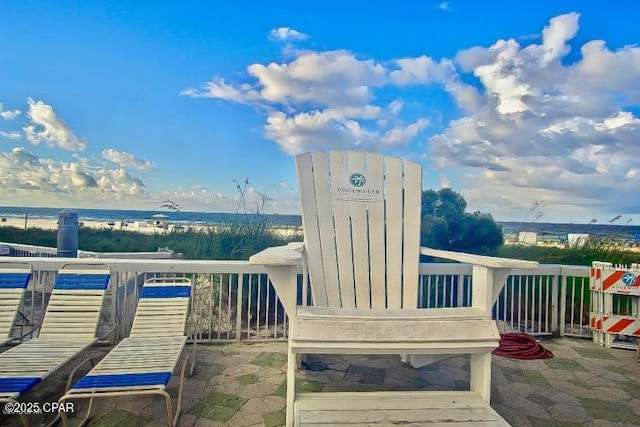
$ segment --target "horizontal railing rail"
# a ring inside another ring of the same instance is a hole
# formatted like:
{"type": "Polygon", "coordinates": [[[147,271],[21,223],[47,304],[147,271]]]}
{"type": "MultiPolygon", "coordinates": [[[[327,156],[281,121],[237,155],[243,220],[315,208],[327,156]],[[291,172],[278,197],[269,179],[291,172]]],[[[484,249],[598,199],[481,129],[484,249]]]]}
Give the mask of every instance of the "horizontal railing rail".
{"type": "MultiPolygon", "coordinates": [[[[107,258],[130,259],[171,259],[180,258],[182,254],[177,254],[173,252],[160,248],[155,252],[101,252],[78,250],[78,258],[107,258]]],[[[57,257],[57,248],[33,245],[0,242],[0,247],[9,247],[9,256],[16,257],[57,257]]]]}
{"type": "MultiPolygon", "coordinates": [[[[189,331],[193,338],[202,341],[237,340],[278,340],[287,338],[287,317],[264,268],[244,261],[139,259],[102,258],[98,261],[110,265],[112,276],[103,311],[100,332],[114,342],[128,335],[135,311],[141,286],[150,277],[182,276],[191,278],[194,284],[191,321],[189,331]]],[[[493,312],[501,331],[524,331],[536,335],[556,334],[589,337],[589,267],[554,265],[540,265],[537,270],[516,270],[510,275],[504,288],[498,296],[493,312]]],[[[466,306],[471,300],[471,265],[455,263],[424,263],[420,265],[419,308],[466,306]]],[[[25,257],[21,259],[32,264],[34,273],[21,309],[14,336],[19,337],[40,325],[57,271],[64,264],[78,259],[50,257],[25,257]]]]}

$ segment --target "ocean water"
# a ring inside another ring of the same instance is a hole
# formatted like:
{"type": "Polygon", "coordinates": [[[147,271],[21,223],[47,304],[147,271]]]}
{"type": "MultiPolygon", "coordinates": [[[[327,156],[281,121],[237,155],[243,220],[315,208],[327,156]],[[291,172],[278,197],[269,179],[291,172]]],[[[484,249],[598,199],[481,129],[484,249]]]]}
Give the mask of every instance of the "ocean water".
{"type": "MultiPolygon", "coordinates": [[[[78,213],[80,221],[86,220],[101,221],[107,222],[112,221],[118,222],[123,220],[132,221],[144,221],[153,220],[152,216],[158,214],[166,215],[166,220],[175,223],[220,225],[245,216],[244,214],[224,213],[191,212],[154,211],[132,210],[81,209],[71,209],[78,213]]],[[[0,217],[23,217],[27,215],[31,218],[57,218],[62,209],[58,208],[30,207],[10,207],[0,206],[0,217]]],[[[297,215],[288,215],[266,214],[267,219],[274,225],[295,226],[301,226],[301,217],[297,215]]]]}
{"type": "MultiPolygon", "coordinates": [[[[617,240],[640,242],[640,225],[556,223],[534,222],[515,222],[497,221],[506,237],[522,231],[537,232],[540,239],[561,240],[565,239],[568,233],[588,234],[611,237],[617,240]]],[[[166,220],[177,223],[192,224],[224,224],[244,216],[244,214],[226,213],[154,211],[130,210],[82,209],[72,209],[78,213],[80,220],[111,221],[118,222],[122,220],[135,221],[152,220],[152,216],[159,213],[167,216],[166,220]]],[[[26,213],[30,218],[57,218],[61,209],[57,208],[31,207],[10,207],[0,206],[0,216],[7,217],[24,217],[26,213]]],[[[301,226],[301,217],[297,215],[288,215],[268,214],[268,219],[273,225],[290,226],[301,226]]]]}

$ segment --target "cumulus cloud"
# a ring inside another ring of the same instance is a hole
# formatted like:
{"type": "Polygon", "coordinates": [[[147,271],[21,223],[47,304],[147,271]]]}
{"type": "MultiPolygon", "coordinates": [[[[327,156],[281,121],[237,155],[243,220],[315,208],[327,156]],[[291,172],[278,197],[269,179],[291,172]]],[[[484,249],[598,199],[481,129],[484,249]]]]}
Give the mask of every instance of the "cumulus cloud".
{"type": "Polygon", "coordinates": [[[279,27],[281,28],[272,29],[269,34],[269,37],[273,40],[282,41],[305,40],[309,38],[309,36],[294,29],[287,27],[279,27]]]}
{"type": "Polygon", "coordinates": [[[147,172],[151,170],[155,167],[155,163],[151,161],[145,160],[125,151],[120,151],[113,149],[106,149],[102,151],[102,157],[107,160],[116,164],[122,167],[130,167],[140,171],[147,172]]]}
{"type": "Polygon", "coordinates": [[[54,111],[52,106],[40,101],[35,101],[29,97],[27,115],[32,123],[22,128],[28,141],[35,145],[42,143],[54,147],[62,148],[71,151],[82,151],[86,148],[86,144],[69,128],[65,122],[58,117],[54,111]]]}
{"type": "MultiPolygon", "coordinates": [[[[627,196],[640,190],[640,169],[634,160],[640,158],[640,122],[637,109],[640,103],[640,47],[627,45],[612,51],[604,40],[592,40],[577,46],[580,15],[575,12],[550,18],[538,34],[497,40],[489,46],[471,46],[450,58],[433,58],[427,55],[382,60],[361,57],[347,50],[321,51],[294,51],[291,59],[278,62],[250,64],[238,83],[216,78],[195,89],[184,90],[183,95],[212,98],[251,105],[265,118],[264,134],[289,154],[315,150],[342,149],[395,152],[400,148],[423,149],[417,156],[426,160],[425,166],[446,169],[446,175],[462,186],[471,206],[490,206],[509,218],[515,218],[513,212],[526,210],[533,200],[546,199],[548,209],[556,208],[558,215],[587,206],[610,206],[613,212],[640,212],[640,204],[627,196]],[[447,92],[459,112],[436,131],[442,117],[425,115],[416,102],[407,102],[401,97],[426,86],[447,92]]],[[[279,37],[284,40],[293,34],[283,28],[279,37]]],[[[450,2],[437,4],[442,9],[450,9],[450,2]]]]}
{"type": "Polygon", "coordinates": [[[454,73],[453,62],[447,59],[436,62],[431,58],[423,55],[416,58],[408,58],[400,59],[395,61],[399,68],[390,72],[391,81],[396,84],[401,85],[433,83],[435,82],[443,84],[450,80],[454,73]]]}
{"type": "Polygon", "coordinates": [[[454,100],[467,115],[451,121],[444,131],[431,137],[429,154],[437,166],[448,168],[464,167],[469,175],[470,201],[523,210],[533,199],[546,198],[548,210],[556,209],[557,214],[591,206],[610,206],[614,212],[640,212],[640,204],[627,196],[640,190],[637,174],[637,159],[640,154],[640,120],[624,107],[640,103],[640,50],[632,45],[613,52],[601,41],[589,41],[581,47],[582,57],[567,66],[561,62],[570,51],[570,43],[579,30],[579,15],[574,12],[553,18],[543,30],[541,43],[522,46],[514,39],[498,41],[488,48],[474,47],[458,53],[455,59],[462,73],[472,73],[480,83],[476,89],[455,81],[447,86],[454,100]],[[510,201],[500,200],[504,196],[510,197],[510,201]]]}
{"type": "Polygon", "coordinates": [[[19,139],[23,136],[22,135],[20,132],[16,131],[0,131],[0,136],[10,139],[19,139]]]}
{"type": "Polygon", "coordinates": [[[17,110],[4,110],[3,107],[2,103],[0,103],[0,117],[5,120],[10,120],[14,119],[20,115],[22,111],[15,109],[17,110]]]}
{"type": "Polygon", "coordinates": [[[235,84],[216,78],[202,85],[200,89],[186,89],[182,95],[220,99],[237,103],[259,105],[266,114],[265,135],[278,143],[285,152],[292,154],[315,149],[344,148],[378,150],[405,145],[429,124],[429,119],[418,118],[408,122],[397,117],[405,104],[397,98],[386,105],[376,105],[376,90],[392,85],[427,84],[431,82],[442,82],[448,79],[451,73],[451,61],[437,62],[425,56],[394,61],[388,67],[380,62],[370,59],[360,59],[351,52],[345,50],[297,52],[294,58],[284,63],[253,64],[247,67],[247,82],[235,84]]]}
{"type": "Polygon", "coordinates": [[[132,177],[124,168],[116,168],[112,169],[101,167],[88,168],[80,162],[67,162],[44,158],[40,158],[23,148],[17,147],[7,152],[0,152],[0,181],[4,182],[0,189],[0,197],[27,201],[46,200],[50,203],[54,201],[61,203],[82,201],[92,203],[101,202],[110,202],[132,198],[142,198],[146,196],[145,186],[139,179],[132,177]]]}
{"type": "Polygon", "coordinates": [[[442,2],[437,5],[438,10],[439,9],[445,11],[451,11],[451,3],[449,2],[442,2]]]}

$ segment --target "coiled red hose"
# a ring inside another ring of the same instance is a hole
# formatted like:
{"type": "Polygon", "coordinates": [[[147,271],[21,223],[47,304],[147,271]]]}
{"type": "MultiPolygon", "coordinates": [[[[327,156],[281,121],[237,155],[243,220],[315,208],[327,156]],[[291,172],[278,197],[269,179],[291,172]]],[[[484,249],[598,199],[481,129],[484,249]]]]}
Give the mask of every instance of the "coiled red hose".
{"type": "Polygon", "coordinates": [[[531,335],[524,333],[506,333],[501,335],[499,343],[499,347],[494,350],[492,354],[496,355],[511,358],[528,360],[535,359],[545,359],[553,357],[553,353],[544,347],[531,335]]]}

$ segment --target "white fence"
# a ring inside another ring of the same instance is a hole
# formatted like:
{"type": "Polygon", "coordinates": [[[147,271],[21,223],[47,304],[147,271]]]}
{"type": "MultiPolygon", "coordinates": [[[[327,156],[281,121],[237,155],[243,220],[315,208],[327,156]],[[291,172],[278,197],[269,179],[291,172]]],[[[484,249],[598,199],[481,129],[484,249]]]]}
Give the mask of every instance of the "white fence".
{"type": "MultiPolygon", "coordinates": [[[[99,260],[111,266],[112,276],[104,307],[100,328],[102,334],[113,343],[128,335],[142,283],[149,277],[178,276],[190,277],[195,283],[192,323],[189,328],[194,338],[204,341],[285,339],[287,334],[287,317],[263,267],[250,264],[246,261],[205,261],[103,258],[99,260]]],[[[591,333],[588,326],[589,306],[589,267],[542,265],[538,270],[514,271],[497,300],[493,312],[501,331],[525,331],[534,335],[567,335],[589,337],[591,333]]],[[[471,299],[471,265],[455,263],[427,263],[420,266],[419,306],[425,308],[466,306],[471,299]]],[[[13,336],[21,337],[41,324],[56,273],[62,264],[79,260],[50,257],[30,257],[21,259],[33,265],[34,273],[21,309],[21,316],[13,336]]],[[[302,274],[298,284],[302,287],[302,274]]]]}

